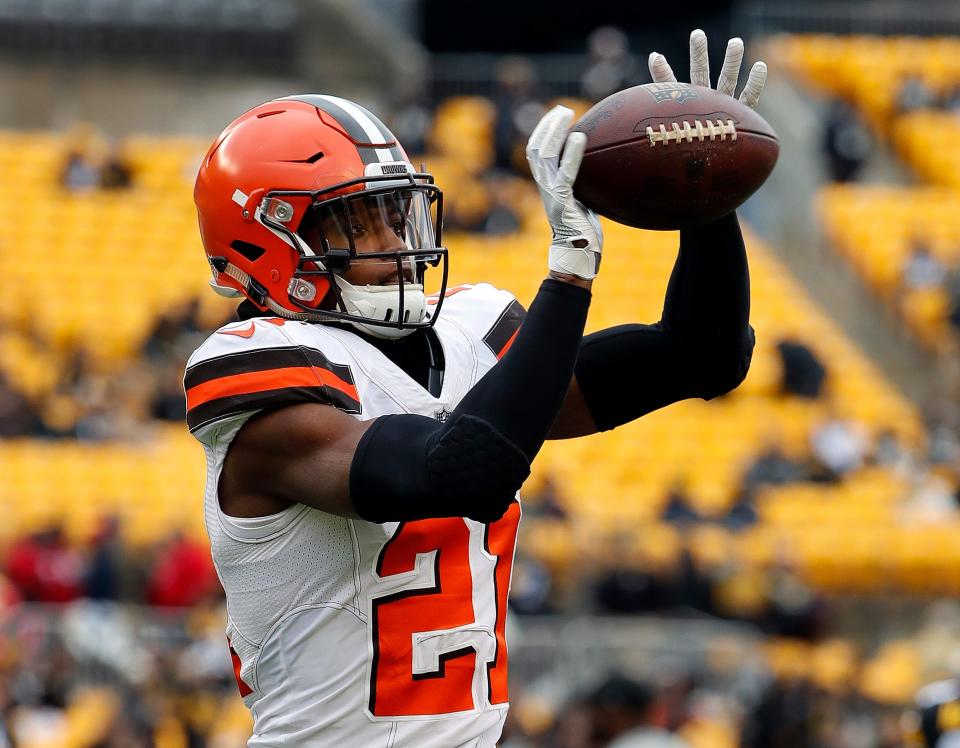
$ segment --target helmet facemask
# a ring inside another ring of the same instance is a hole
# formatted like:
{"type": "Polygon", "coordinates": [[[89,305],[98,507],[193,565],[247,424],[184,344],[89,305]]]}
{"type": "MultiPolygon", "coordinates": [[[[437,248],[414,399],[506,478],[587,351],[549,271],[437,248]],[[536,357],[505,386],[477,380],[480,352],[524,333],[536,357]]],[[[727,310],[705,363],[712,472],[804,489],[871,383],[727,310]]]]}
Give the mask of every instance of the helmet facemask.
{"type": "Polygon", "coordinates": [[[345,321],[372,335],[385,338],[398,338],[434,324],[443,299],[447,278],[447,250],[439,245],[443,195],[428,175],[407,174],[405,179],[394,176],[359,179],[310,195],[313,202],[295,235],[273,218],[271,207],[282,203],[283,196],[305,193],[270,191],[264,201],[260,219],[270,228],[282,230],[291,239],[300,256],[288,293],[289,301],[304,311],[304,318],[320,321],[345,321]],[[429,315],[423,282],[426,269],[443,264],[439,299],[429,315]],[[328,193],[365,182],[368,189],[327,198],[328,193]],[[324,277],[330,287],[318,307],[316,277],[324,277]]]}

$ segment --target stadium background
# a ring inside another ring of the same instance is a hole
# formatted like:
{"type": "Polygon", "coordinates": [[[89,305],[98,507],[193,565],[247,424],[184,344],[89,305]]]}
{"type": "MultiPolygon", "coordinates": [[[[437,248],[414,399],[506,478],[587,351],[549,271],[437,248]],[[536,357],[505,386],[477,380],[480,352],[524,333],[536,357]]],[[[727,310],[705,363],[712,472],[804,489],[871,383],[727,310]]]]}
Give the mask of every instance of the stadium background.
{"type": "MultiPolygon", "coordinates": [[[[911,708],[921,685],[960,674],[960,409],[960,37],[960,11],[955,2],[723,2],[671,4],[452,3],[404,0],[1,0],[0,16],[0,409],[0,746],[223,748],[244,745],[250,729],[224,644],[222,595],[210,566],[201,517],[203,457],[183,426],[182,366],[191,349],[234,310],[210,292],[190,191],[199,159],[216,132],[250,105],[299,91],[325,91],[356,99],[384,116],[417,162],[423,160],[445,190],[452,283],[490,280],[529,301],[541,276],[549,232],[521,155],[525,137],[547,105],[563,99],[580,112],[613,90],[648,81],[646,53],[663,51],[683,80],[690,29],[707,30],[715,76],[728,35],[745,37],[748,63],[765,58],[772,72],[759,108],[782,136],[781,161],[765,188],[740,211],[748,235],[758,345],[747,381],[730,397],[680,403],[612,433],[546,447],[527,487],[511,605],[511,715],[502,745],[512,748],[671,745],[664,730],[696,748],[743,746],[896,746],[910,744],[918,726],[911,708]]],[[[675,234],[638,232],[606,223],[606,253],[589,327],[656,319],[678,240],[675,234]]],[[[941,710],[941,728],[960,723],[956,710],[941,710]]]]}

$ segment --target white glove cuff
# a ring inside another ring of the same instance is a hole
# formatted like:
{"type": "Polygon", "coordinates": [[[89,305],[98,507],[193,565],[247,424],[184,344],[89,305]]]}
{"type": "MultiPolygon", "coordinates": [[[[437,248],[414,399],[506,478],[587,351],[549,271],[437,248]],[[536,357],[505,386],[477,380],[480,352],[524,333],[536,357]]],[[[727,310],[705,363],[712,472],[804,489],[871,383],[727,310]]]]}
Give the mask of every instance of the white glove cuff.
{"type": "Polygon", "coordinates": [[[596,277],[599,265],[599,254],[587,248],[581,249],[555,245],[550,245],[548,259],[548,266],[551,271],[563,274],[573,275],[585,280],[591,280],[596,277]]]}

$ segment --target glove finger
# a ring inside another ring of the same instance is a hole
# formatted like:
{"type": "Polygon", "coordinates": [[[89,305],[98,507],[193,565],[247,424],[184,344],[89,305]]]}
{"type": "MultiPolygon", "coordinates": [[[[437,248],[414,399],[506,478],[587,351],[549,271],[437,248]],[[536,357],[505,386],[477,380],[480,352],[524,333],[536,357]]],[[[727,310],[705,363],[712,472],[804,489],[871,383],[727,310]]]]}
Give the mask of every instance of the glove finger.
{"type": "Polygon", "coordinates": [[[528,159],[538,152],[542,144],[544,134],[549,122],[552,112],[552,110],[542,116],[529,137],[526,147],[526,154],[528,159]]]}
{"type": "Polygon", "coordinates": [[[554,110],[559,112],[552,121],[551,126],[546,135],[545,141],[540,152],[542,158],[552,163],[556,162],[567,135],[571,123],[573,119],[573,111],[567,107],[557,106],[554,110]]]}
{"type": "Polygon", "coordinates": [[[695,29],[691,34],[689,39],[690,59],[690,80],[692,84],[706,87],[710,87],[710,76],[707,38],[703,30],[695,29]]]}
{"type": "Polygon", "coordinates": [[[742,39],[736,37],[729,40],[727,47],[722,69],[717,84],[717,91],[730,96],[734,96],[744,52],[744,45],[742,39]]]}
{"type": "Polygon", "coordinates": [[[559,113],[557,112],[558,106],[543,115],[528,140],[526,151],[527,160],[534,178],[538,183],[543,183],[548,171],[544,167],[544,160],[541,153],[543,146],[552,127],[551,123],[559,113]]]}
{"type": "Polygon", "coordinates": [[[581,132],[573,132],[567,136],[562,158],[560,165],[558,182],[567,185],[572,185],[576,178],[583,156],[587,140],[586,134],[581,132]]]}
{"type": "Polygon", "coordinates": [[[750,71],[747,82],[739,98],[742,103],[751,108],[756,107],[765,84],[767,76],[767,65],[762,61],[755,62],[750,71]]]}
{"type": "Polygon", "coordinates": [[[653,81],[657,83],[676,82],[676,77],[666,59],[663,55],[657,52],[651,52],[648,58],[648,65],[653,81]]]}

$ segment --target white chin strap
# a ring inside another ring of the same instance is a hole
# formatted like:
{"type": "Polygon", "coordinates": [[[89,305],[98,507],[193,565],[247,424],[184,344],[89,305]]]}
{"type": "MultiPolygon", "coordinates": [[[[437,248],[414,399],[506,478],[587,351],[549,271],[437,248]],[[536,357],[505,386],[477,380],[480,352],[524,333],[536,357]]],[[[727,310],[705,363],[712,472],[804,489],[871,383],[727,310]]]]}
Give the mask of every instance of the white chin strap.
{"type": "MultiPolygon", "coordinates": [[[[381,286],[355,286],[337,276],[335,280],[339,289],[347,312],[353,315],[395,323],[400,315],[400,286],[396,284],[381,286]]],[[[426,316],[426,298],[422,284],[413,284],[405,283],[403,287],[404,315],[406,324],[422,322],[426,316]]],[[[410,328],[401,329],[355,322],[349,323],[365,332],[380,338],[395,339],[409,335],[414,330],[410,328]]]]}

